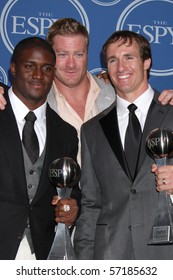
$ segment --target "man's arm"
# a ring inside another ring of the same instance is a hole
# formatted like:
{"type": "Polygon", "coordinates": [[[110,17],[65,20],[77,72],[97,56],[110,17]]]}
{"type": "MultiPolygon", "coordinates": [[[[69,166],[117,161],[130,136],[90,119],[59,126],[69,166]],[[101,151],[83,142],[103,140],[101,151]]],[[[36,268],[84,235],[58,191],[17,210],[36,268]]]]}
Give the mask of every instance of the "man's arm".
{"type": "MultiPolygon", "coordinates": [[[[169,103],[169,104],[173,106],[173,89],[168,89],[170,90],[163,90],[160,95],[159,98],[158,98],[162,105],[165,105],[169,103]]],[[[4,93],[4,88],[0,86],[0,110],[4,110],[7,103],[3,95],[4,93]]],[[[109,81],[108,76],[104,74],[106,73],[104,71],[103,76],[101,73],[96,76],[101,79],[103,79],[107,84],[109,81]]]]}

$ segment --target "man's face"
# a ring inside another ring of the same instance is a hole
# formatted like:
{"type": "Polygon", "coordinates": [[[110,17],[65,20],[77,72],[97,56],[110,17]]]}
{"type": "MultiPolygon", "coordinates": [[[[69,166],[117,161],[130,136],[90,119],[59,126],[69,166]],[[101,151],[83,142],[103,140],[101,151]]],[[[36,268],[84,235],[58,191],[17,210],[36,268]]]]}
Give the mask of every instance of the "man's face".
{"type": "Polygon", "coordinates": [[[109,45],[106,52],[108,72],[112,82],[116,89],[117,94],[121,97],[125,99],[130,101],[134,100],[144,92],[148,88],[148,84],[147,69],[149,69],[151,63],[150,59],[143,61],[140,55],[140,50],[138,45],[134,40],[131,46],[127,43],[123,44],[119,41],[109,45]]]}
{"type": "Polygon", "coordinates": [[[53,42],[52,46],[56,54],[56,66],[55,81],[56,85],[61,84],[71,88],[78,86],[81,82],[85,76],[87,72],[87,66],[88,58],[87,47],[85,39],[82,35],[64,36],[56,35],[53,40],[53,42]]]}
{"type": "Polygon", "coordinates": [[[36,46],[36,47],[32,48],[22,51],[16,63],[11,63],[11,71],[13,78],[13,88],[14,92],[22,101],[27,107],[31,109],[32,105],[38,107],[44,103],[46,99],[52,84],[54,76],[54,69],[55,71],[53,55],[44,49],[40,48],[36,46]]]}

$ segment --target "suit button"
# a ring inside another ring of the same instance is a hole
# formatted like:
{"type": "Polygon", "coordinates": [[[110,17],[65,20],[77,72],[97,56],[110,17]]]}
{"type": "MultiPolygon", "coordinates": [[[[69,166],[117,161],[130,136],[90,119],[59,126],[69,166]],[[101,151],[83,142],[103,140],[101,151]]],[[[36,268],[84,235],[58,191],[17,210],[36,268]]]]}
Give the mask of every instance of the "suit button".
{"type": "Polygon", "coordinates": [[[128,226],[129,231],[131,231],[131,225],[128,226]]]}
{"type": "Polygon", "coordinates": [[[131,192],[132,194],[136,194],[136,190],[134,189],[132,189],[131,192]]]}

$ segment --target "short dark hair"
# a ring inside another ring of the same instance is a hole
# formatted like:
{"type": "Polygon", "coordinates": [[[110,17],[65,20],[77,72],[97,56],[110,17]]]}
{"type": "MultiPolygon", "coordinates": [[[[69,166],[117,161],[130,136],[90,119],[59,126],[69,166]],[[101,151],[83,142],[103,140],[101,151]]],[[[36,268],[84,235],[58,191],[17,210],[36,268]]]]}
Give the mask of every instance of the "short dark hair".
{"type": "Polygon", "coordinates": [[[20,56],[21,52],[30,48],[39,48],[44,49],[50,53],[51,53],[55,62],[56,62],[56,56],[54,51],[51,45],[45,40],[39,37],[29,37],[24,39],[19,42],[18,43],[15,47],[11,58],[11,62],[16,63],[17,63],[17,61],[20,56]]]}
{"type": "Polygon", "coordinates": [[[107,39],[102,48],[103,59],[104,59],[105,64],[107,64],[107,60],[106,53],[108,45],[109,45],[118,41],[121,41],[120,44],[124,44],[128,43],[130,47],[134,40],[139,46],[140,52],[140,56],[142,59],[144,61],[150,58],[151,60],[151,64],[149,69],[148,70],[148,78],[149,76],[150,69],[152,65],[152,60],[151,47],[149,41],[143,36],[139,34],[132,31],[126,30],[120,30],[122,31],[117,31],[115,32],[107,39]]]}

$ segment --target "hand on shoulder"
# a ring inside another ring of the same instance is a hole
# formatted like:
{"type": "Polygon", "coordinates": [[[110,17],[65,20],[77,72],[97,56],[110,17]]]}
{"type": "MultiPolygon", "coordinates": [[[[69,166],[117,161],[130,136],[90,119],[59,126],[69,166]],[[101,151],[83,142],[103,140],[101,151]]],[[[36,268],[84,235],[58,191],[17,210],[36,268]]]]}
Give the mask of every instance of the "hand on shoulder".
{"type": "Polygon", "coordinates": [[[0,86],[0,110],[4,110],[5,108],[5,106],[7,103],[3,95],[4,93],[4,88],[0,86]]]}

